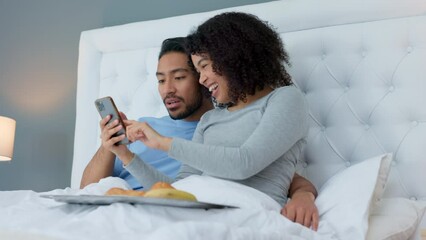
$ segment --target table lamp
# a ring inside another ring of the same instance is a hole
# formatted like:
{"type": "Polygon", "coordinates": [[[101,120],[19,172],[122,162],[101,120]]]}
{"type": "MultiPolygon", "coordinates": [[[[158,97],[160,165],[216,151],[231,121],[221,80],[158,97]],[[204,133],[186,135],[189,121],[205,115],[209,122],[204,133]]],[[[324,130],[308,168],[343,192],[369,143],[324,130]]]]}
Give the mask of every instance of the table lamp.
{"type": "Polygon", "coordinates": [[[15,133],[16,121],[10,118],[6,117],[0,116],[0,161],[9,161],[11,160],[13,155],[14,141],[15,133]]]}

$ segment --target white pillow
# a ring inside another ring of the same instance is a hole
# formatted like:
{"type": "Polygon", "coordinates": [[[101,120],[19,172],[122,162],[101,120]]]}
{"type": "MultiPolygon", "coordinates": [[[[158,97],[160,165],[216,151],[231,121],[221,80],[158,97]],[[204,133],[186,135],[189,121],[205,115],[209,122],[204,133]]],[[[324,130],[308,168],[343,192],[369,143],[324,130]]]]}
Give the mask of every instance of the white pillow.
{"type": "Polygon", "coordinates": [[[365,160],[338,173],[328,180],[319,191],[319,195],[316,201],[320,216],[320,222],[319,231],[321,231],[321,226],[331,227],[336,233],[338,239],[353,240],[365,239],[368,227],[368,221],[370,209],[375,201],[380,198],[385,186],[389,172],[392,154],[386,154],[365,160]]]}
{"type": "Polygon", "coordinates": [[[386,198],[388,199],[383,199],[379,202],[378,206],[373,209],[370,216],[369,227],[367,235],[367,240],[409,239],[414,233],[420,220],[421,220],[426,208],[426,204],[404,198],[386,198]]]}
{"type": "Polygon", "coordinates": [[[240,208],[258,208],[280,212],[281,206],[276,201],[264,193],[252,188],[239,183],[203,175],[193,175],[176,182],[172,184],[175,188],[189,192],[195,195],[198,201],[210,203],[220,204],[239,207],[240,208]]]}

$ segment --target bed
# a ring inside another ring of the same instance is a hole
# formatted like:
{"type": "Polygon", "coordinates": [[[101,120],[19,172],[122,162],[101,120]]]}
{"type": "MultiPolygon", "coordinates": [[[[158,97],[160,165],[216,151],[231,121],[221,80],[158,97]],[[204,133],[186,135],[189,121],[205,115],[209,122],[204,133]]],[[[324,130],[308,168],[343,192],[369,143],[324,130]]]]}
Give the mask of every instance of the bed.
{"type": "Polygon", "coordinates": [[[426,1],[409,0],[365,1],[310,0],[286,0],[244,6],[85,31],[81,34],[78,67],[77,110],[71,187],[43,193],[28,191],[0,192],[0,239],[123,239],[146,239],[350,239],[419,239],[426,228],[426,217],[423,217],[426,206],[426,109],[426,1]],[[297,171],[313,182],[320,192],[316,202],[321,216],[319,232],[315,232],[287,220],[278,214],[279,207],[257,191],[213,178],[195,176],[178,182],[175,186],[191,192],[204,201],[240,206],[236,209],[200,210],[125,204],[120,203],[104,206],[69,205],[42,198],[39,194],[103,194],[109,187],[126,185],[117,178],[107,178],[82,190],[78,189],[84,168],[100,144],[98,123],[99,118],[93,103],[99,97],[112,96],[118,107],[131,119],[147,116],[161,117],[167,114],[157,90],[155,73],[160,43],[166,38],[187,35],[194,27],[210,17],[225,11],[240,11],[252,13],[272,24],[281,35],[292,64],[290,71],[296,86],[304,93],[310,108],[310,129],[305,150],[297,171]]]}

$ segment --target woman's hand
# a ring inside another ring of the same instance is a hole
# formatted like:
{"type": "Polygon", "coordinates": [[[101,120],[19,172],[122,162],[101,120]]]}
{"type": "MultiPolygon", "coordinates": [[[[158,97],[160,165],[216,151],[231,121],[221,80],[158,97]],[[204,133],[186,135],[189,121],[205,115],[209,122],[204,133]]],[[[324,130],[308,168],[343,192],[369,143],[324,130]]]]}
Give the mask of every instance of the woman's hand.
{"type": "Polygon", "coordinates": [[[123,120],[126,125],[126,130],[128,139],[133,142],[138,140],[144,143],[148,147],[157,149],[165,151],[169,151],[171,144],[172,138],[165,137],[159,134],[153,129],[152,129],[150,125],[145,122],[140,122],[127,120],[123,120]]]}

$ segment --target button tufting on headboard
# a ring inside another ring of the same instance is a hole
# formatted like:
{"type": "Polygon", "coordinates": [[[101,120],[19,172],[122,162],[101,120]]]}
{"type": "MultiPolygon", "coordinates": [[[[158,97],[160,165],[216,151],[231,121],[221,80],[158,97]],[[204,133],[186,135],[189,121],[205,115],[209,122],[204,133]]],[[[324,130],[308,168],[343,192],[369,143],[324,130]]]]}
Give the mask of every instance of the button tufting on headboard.
{"type": "Polygon", "coordinates": [[[408,184],[413,181],[426,182],[425,178],[419,175],[413,176],[413,163],[425,162],[426,150],[421,145],[426,146],[426,128],[419,128],[418,122],[426,122],[426,108],[420,103],[426,103],[426,71],[420,62],[426,62],[426,32],[420,30],[420,26],[426,27],[426,19],[423,15],[410,18],[382,20],[373,22],[334,26],[282,34],[292,62],[291,73],[297,86],[304,91],[310,105],[311,128],[304,157],[307,164],[303,163],[304,174],[310,178],[320,187],[331,175],[364,159],[387,152],[393,152],[395,159],[392,165],[389,184],[385,195],[406,197],[419,194],[425,200],[426,190],[408,184]]]}

